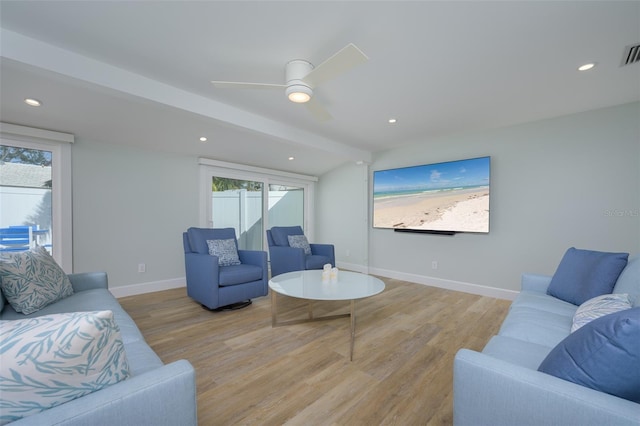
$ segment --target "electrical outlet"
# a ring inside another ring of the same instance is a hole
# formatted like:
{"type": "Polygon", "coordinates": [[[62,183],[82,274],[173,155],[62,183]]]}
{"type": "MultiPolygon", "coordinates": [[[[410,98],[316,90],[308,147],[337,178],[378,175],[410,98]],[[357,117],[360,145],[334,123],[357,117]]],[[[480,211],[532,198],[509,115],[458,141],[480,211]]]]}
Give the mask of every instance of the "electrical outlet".
{"type": "Polygon", "coordinates": [[[437,268],[438,270],[438,261],[434,260],[433,260],[431,264],[432,269],[436,270],[437,268]]]}
{"type": "Polygon", "coordinates": [[[146,272],[146,265],[144,263],[140,263],[138,266],[138,271],[139,273],[143,273],[146,272]]]}

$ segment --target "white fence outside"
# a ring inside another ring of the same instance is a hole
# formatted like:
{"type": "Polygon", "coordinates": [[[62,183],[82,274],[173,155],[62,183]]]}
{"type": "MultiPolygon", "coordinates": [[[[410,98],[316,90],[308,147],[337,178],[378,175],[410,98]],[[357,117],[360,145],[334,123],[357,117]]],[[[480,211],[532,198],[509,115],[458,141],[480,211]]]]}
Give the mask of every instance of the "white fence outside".
{"type": "MultiPolygon", "coordinates": [[[[212,192],[212,221],[215,228],[233,227],[236,231],[236,236],[238,240],[239,248],[244,249],[262,250],[265,233],[263,228],[262,205],[262,191],[235,190],[212,192]]],[[[298,225],[303,226],[304,208],[304,192],[300,191],[269,191],[268,198],[268,227],[277,226],[287,226],[298,225]]]]}

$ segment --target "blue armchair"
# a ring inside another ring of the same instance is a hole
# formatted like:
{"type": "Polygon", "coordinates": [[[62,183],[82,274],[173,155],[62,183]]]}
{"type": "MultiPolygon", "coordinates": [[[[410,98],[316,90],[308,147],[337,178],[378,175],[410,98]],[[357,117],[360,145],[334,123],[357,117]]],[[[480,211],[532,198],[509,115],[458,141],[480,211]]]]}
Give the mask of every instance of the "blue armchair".
{"type": "Polygon", "coordinates": [[[268,280],[267,253],[263,251],[249,250],[238,250],[235,232],[233,228],[212,229],[191,227],[183,235],[183,242],[185,254],[185,264],[187,291],[188,296],[200,303],[205,307],[212,310],[234,309],[249,305],[252,298],[268,295],[268,280]],[[219,259],[226,256],[216,256],[210,254],[208,241],[232,240],[240,263],[228,265],[224,262],[220,265],[219,259]]]}
{"type": "Polygon", "coordinates": [[[290,227],[274,227],[266,231],[270,257],[271,269],[271,277],[276,276],[287,272],[305,270],[318,269],[322,269],[325,264],[329,263],[335,267],[335,262],[334,245],[328,244],[309,244],[310,253],[305,254],[304,248],[295,247],[291,247],[289,240],[289,236],[304,236],[301,226],[292,226],[290,227]]]}

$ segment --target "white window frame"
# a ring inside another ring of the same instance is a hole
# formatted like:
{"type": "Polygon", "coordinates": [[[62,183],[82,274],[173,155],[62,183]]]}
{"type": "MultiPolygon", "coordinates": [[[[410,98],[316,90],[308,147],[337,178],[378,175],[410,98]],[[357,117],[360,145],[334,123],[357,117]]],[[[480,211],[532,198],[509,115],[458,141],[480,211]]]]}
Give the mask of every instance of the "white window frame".
{"type": "MultiPolygon", "coordinates": [[[[274,170],[203,158],[199,158],[200,172],[200,227],[213,227],[211,219],[212,212],[211,182],[213,176],[259,182],[263,182],[263,210],[262,214],[264,226],[264,230],[271,229],[268,220],[268,205],[267,201],[269,184],[293,186],[303,188],[304,192],[303,220],[305,233],[309,239],[313,241],[313,221],[315,184],[318,180],[318,177],[274,170]]],[[[266,238],[263,238],[263,249],[267,249],[266,238]]]]}
{"type": "Polygon", "coordinates": [[[72,207],[71,149],[71,145],[74,141],[74,135],[5,123],[0,123],[0,141],[3,145],[7,145],[30,149],[48,151],[52,153],[52,255],[56,261],[66,273],[71,273],[73,269],[72,207]]]}

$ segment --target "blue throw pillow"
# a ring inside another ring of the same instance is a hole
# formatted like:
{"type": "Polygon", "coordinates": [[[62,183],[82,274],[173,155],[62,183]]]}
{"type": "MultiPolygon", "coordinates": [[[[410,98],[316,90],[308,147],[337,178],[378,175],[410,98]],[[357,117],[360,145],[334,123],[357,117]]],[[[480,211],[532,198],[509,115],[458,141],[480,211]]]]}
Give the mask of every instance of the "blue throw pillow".
{"type": "Polygon", "coordinates": [[[621,311],[595,319],[572,333],[554,348],[540,365],[537,370],[571,382],[635,402],[640,404],[640,307],[621,311]]]}
{"type": "Polygon", "coordinates": [[[565,253],[553,277],[547,290],[547,294],[578,306],[597,296],[611,293],[618,277],[627,264],[629,253],[612,253],[578,249],[571,247],[565,253]]]}
{"type": "Polygon", "coordinates": [[[293,248],[302,248],[306,256],[312,254],[310,246],[306,236],[302,235],[289,235],[288,238],[289,246],[293,248]]]}
{"type": "Polygon", "coordinates": [[[218,262],[219,266],[228,266],[239,265],[241,264],[236,244],[235,239],[218,239],[214,240],[206,240],[209,250],[209,254],[218,257],[218,262]]]}

